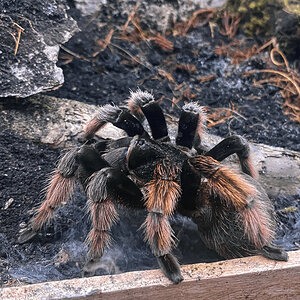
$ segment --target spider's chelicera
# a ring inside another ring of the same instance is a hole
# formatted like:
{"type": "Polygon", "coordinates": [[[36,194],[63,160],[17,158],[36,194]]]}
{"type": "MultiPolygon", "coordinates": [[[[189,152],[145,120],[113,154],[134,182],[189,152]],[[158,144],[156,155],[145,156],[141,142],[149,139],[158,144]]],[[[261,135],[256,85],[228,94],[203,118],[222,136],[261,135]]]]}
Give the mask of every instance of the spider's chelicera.
{"type": "Polygon", "coordinates": [[[100,260],[106,246],[110,243],[109,231],[118,218],[118,213],[114,206],[118,203],[136,209],[145,209],[149,212],[143,225],[145,237],[163,272],[172,282],[179,283],[183,279],[178,262],[171,252],[177,243],[168,219],[176,212],[189,217],[197,224],[201,238],[207,246],[225,258],[232,258],[258,254],[271,259],[287,261],[288,257],[287,253],[272,244],[276,225],[273,206],[262,187],[256,180],[256,173],[251,161],[249,144],[242,137],[232,136],[226,138],[209,151],[205,151],[201,145],[201,138],[204,127],[205,117],[202,108],[195,103],[190,103],[183,106],[179,121],[176,143],[171,143],[164,115],[159,105],[150,93],[139,91],[131,93],[127,107],[123,108],[112,105],[102,106],[98,113],[88,124],[85,131],[85,138],[89,142],[66,153],[61,159],[48,187],[46,199],[19,238],[20,244],[29,241],[53,215],[54,210],[72,196],[75,182],[79,181],[88,195],[88,203],[93,227],[87,238],[89,246],[89,261],[100,260]],[[108,122],[126,131],[127,137],[115,140],[94,138],[96,132],[108,122]],[[233,153],[237,153],[242,171],[235,171],[220,163],[224,159],[233,153]],[[143,118],[147,119],[151,132],[151,137],[142,125],[143,118]]]}

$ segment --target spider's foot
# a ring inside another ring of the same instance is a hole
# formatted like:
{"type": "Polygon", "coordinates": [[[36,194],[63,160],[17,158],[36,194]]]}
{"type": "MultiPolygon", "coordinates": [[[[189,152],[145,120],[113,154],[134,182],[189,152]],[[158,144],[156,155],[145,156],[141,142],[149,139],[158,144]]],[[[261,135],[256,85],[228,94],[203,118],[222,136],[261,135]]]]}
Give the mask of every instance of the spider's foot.
{"type": "Polygon", "coordinates": [[[285,251],[279,248],[272,246],[264,246],[260,253],[261,255],[265,257],[273,260],[284,261],[288,261],[288,253],[285,251]]]}
{"type": "Polygon", "coordinates": [[[173,255],[169,254],[168,254],[158,257],[157,258],[159,265],[166,277],[170,280],[175,284],[181,283],[180,282],[183,280],[183,276],[181,275],[180,266],[176,259],[173,255]]]}
{"type": "Polygon", "coordinates": [[[31,240],[36,236],[38,232],[35,230],[34,230],[30,227],[27,228],[23,231],[21,233],[19,237],[18,238],[18,243],[21,244],[25,243],[31,240]]]}

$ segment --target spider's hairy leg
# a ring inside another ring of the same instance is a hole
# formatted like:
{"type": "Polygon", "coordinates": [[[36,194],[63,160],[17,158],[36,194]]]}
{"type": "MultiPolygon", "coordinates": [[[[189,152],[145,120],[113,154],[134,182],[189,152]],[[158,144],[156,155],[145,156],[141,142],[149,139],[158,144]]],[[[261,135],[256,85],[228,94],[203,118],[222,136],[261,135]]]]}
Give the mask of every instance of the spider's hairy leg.
{"type": "Polygon", "coordinates": [[[241,172],[237,173],[222,165],[211,157],[203,155],[199,155],[189,160],[190,165],[196,169],[206,179],[201,181],[201,203],[195,211],[193,219],[198,225],[202,239],[209,248],[212,248],[225,258],[231,258],[244,256],[249,254],[254,255],[260,254],[267,258],[279,260],[287,260],[288,257],[286,252],[272,245],[275,234],[275,227],[276,225],[273,205],[265,192],[258,182],[250,176],[241,172]]]}
{"type": "Polygon", "coordinates": [[[108,123],[110,123],[119,128],[124,130],[127,134],[129,136],[142,135],[145,131],[142,125],[139,120],[129,113],[128,109],[122,109],[117,106],[108,104],[101,107],[98,112],[95,116],[87,125],[84,134],[85,139],[89,140],[93,138],[97,131],[99,130],[108,123]]]}
{"type": "Polygon", "coordinates": [[[251,184],[240,175],[227,167],[221,164],[216,160],[209,156],[198,155],[194,157],[189,159],[188,163],[197,171],[204,177],[207,179],[207,185],[210,187],[212,194],[219,196],[226,206],[232,205],[235,209],[240,210],[244,208],[248,203],[246,199],[257,193],[255,186],[251,184]]]}
{"type": "Polygon", "coordinates": [[[209,156],[219,161],[223,160],[234,153],[237,154],[241,165],[242,171],[247,174],[254,178],[258,178],[258,174],[253,164],[251,154],[250,147],[248,143],[244,138],[240,136],[235,135],[224,139],[204,155],[209,156]]]}
{"type": "Polygon", "coordinates": [[[285,251],[279,248],[275,247],[271,245],[266,245],[268,246],[264,246],[260,252],[261,255],[267,258],[274,260],[284,261],[288,261],[288,253],[285,251]]]}
{"type": "Polygon", "coordinates": [[[70,199],[73,193],[76,179],[78,178],[85,190],[89,178],[94,172],[108,166],[107,162],[101,158],[100,154],[104,149],[107,142],[102,140],[94,145],[84,145],[79,148],[72,149],[65,154],[60,160],[57,167],[54,171],[49,185],[46,190],[46,198],[45,200],[37,211],[36,215],[31,219],[26,230],[22,232],[18,240],[20,243],[24,243],[33,238],[42,227],[45,224],[51,219],[56,208],[65,203],[70,199]]]}
{"type": "Polygon", "coordinates": [[[179,120],[178,131],[176,139],[176,144],[182,146],[186,147],[191,149],[193,145],[197,148],[200,147],[202,134],[205,128],[206,115],[205,114],[202,107],[197,104],[192,102],[183,106],[182,109],[181,115],[179,120]]]}
{"type": "Polygon", "coordinates": [[[156,140],[160,139],[164,141],[169,141],[168,131],[165,118],[162,110],[160,106],[154,99],[153,95],[148,92],[139,90],[135,92],[132,92],[128,100],[128,106],[130,111],[134,114],[139,116],[143,114],[146,118],[149,124],[153,138],[156,140]]]}
{"type": "Polygon", "coordinates": [[[106,246],[109,246],[111,240],[109,231],[118,218],[118,214],[115,208],[115,202],[131,207],[143,209],[144,205],[142,200],[143,196],[141,192],[134,182],[127,178],[120,170],[109,167],[100,170],[93,175],[87,187],[87,193],[89,198],[88,205],[91,215],[93,227],[87,238],[87,242],[89,246],[89,255],[90,261],[85,268],[87,272],[89,268],[93,268],[93,261],[98,260],[102,256],[106,246]]]}
{"type": "Polygon", "coordinates": [[[55,209],[62,204],[66,202],[70,199],[72,195],[74,190],[75,180],[74,176],[78,166],[76,159],[78,149],[72,149],[63,156],[60,161],[51,178],[50,183],[47,189],[46,198],[42,204],[37,211],[36,215],[31,219],[27,228],[21,234],[18,239],[18,243],[24,243],[32,239],[42,227],[46,223],[50,220],[53,215],[55,209]]]}
{"type": "Polygon", "coordinates": [[[173,233],[168,218],[174,212],[181,190],[179,185],[176,180],[179,171],[165,160],[162,164],[157,164],[154,173],[154,178],[146,186],[146,202],[145,204],[148,211],[148,215],[143,225],[145,229],[145,239],[149,244],[153,253],[157,258],[160,266],[163,272],[173,283],[177,284],[183,280],[180,270],[180,267],[175,257],[170,253],[172,248],[175,244],[173,233]]]}

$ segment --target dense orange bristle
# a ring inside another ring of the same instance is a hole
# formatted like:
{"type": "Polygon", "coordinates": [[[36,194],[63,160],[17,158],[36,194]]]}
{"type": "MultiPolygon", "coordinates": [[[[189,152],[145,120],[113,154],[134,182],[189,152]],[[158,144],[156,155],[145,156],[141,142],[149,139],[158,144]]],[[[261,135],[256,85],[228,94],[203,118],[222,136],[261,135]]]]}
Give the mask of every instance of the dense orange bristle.
{"type": "Polygon", "coordinates": [[[74,189],[75,182],[74,178],[64,178],[60,173],[56,172],[51,179],[50,183],[46,197],[46,200],[42,203],[41,207],[37,211],[37,215],[33,218],[32,223],[32,228],[35,230],[39,230],[52,216],[55,208],[67,201],[73,193],[74,189]]]}
{"type": "Polygon", "coordinates": [[[179,170],[175,167],[171,166],[168,161],[163,164],[158,164],[155,169],[153,179],[145,186],[146,193],[145,197],[146,199],[145,204],[149,213],[143,226],[145,229],[145,238],[149,243],[155,255],[160,256],[169,253],[172,247],[175,243],[171,227],[168,220],[168,216],[174,212],[178,199],[181,193],[180,184],[176,181],[177,179],[179,170]]]}
{"type": "Polygon", "coordinates": [[[98,130],[103,126],[104,126],[105,123],[96,118],[95,118],[90,121],[89,122],[86,126],[84,134],[84,137],[88,138],[93,137],[98,130]]]}
{"type": "Polygon", "coordinates": [[[219,162],[208,156],[202,156],[200,155],[190,160],[190,162],[194,168],[200,171],[203,176],[207,178],[207,183],[210,187],[213,194],[218,195],[220,199],[224,201],[226,205],[232,205],[238,210],[244,208],[247,204],[247,198],[257,193],[256,188],[250,184],[239,174],[231,170],[227,167],[220,164],[219,162]]]}
{"type": "Polygon", "coordinates": [[[252,208],[247,208],[240,213],[243,219],[245,233],[250,241],[259,249],[266,245],[269,245],[272,241],[274,237],[274,228],[275,224],[274,223],[268,214],[266,210],[268,208],[263,208],[263,203],[256,201],[252,208]]]}

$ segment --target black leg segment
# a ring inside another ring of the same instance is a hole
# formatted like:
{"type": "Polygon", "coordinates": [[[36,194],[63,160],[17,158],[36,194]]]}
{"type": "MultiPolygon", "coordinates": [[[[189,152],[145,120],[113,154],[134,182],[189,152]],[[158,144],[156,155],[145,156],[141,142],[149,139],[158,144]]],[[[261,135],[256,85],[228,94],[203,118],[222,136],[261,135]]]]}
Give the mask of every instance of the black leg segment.
{"type": "Polygon", "coordinates": [[[219,161],[223,160],[229,156],[235,153],[237,154],[240,161],[241,167],[243,172],[255,178],[257,175],[252,163],[250,155],[250,148],[248,143],[245,139],[240,136],[231,136],[226,138],[206,153],[204,155],[209,156],[219,161]]]}
{"type": "Polygon", "coordinates": [[[147,120],[149,124],[153,138],[157,140],[158,139],[162,139],[169,140],[167,127],[165,118],[162,110],[159,104],[154,101],[153,95],[147,92],[142,92],[140,89],[136,92],[132,92],[130,97],[128,101],[128,105],[131,112],[140,114],[143,113],[147,120]]]}
{"type": "Polygon", "coordinates": [[[177,260],[171,253],[165,255],[157,257],[157,260],[161,269],[167,278],[173,282],[174,284],[178,284],[179,283],[183,280],[183,276],[181,275],[180,266],[177,260]]]}
{"type": "Polygon", "coordinates": [[[201,107],[195,103],[190,103],[183,106],[181,114],[179,121],[178,129],[178,133],[176,139],[176,144],[182,146],[186,147],[191,149],[194,144],[195,137],[197,140],[197,144],[201,144],[201,136],[204,126],[205,116],[201,107]]]}
{"type": "Polygon", "coordinates": [[[142,107],[141,108],[144,114],[148,121],[149,125],[150,126],[152,135],[155,140],[160,139],[168,137],[168,132],[166,123],[164,115],[161,108],[158,103],[154,102],[152,102],[142,107]]]}

